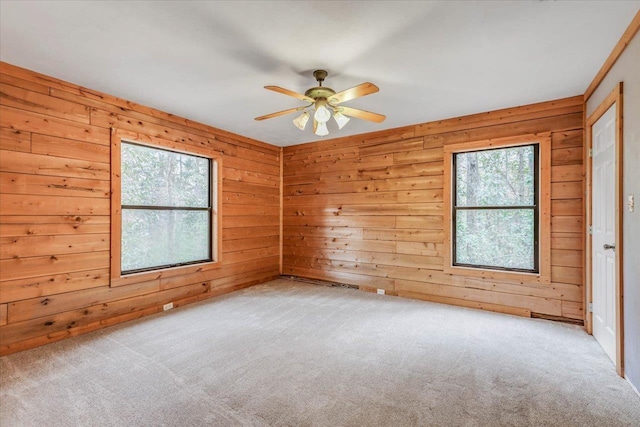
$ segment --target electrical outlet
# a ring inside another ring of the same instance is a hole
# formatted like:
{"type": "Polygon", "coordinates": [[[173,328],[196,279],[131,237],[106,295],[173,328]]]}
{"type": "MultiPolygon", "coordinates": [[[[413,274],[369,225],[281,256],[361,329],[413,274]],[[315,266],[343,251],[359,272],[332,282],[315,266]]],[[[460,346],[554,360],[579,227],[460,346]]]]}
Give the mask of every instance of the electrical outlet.
{"type": "Polygon", "coordinates": [[[173,302],[168,303],[163,305],[163,310],[165,311],[169,310],[173,308],[173,302]]]}
{"type": "Polygon", "coordinates": [[[634,212],[634,196],[633,194],[629,194],[628,197],[628,211],[630,212],[634,212]]]}
{"type": "Polygon", "coordinates": [[[385,295],[385,290],[383,289],[377,289],[377,294],[384,295],[385,295]]]}

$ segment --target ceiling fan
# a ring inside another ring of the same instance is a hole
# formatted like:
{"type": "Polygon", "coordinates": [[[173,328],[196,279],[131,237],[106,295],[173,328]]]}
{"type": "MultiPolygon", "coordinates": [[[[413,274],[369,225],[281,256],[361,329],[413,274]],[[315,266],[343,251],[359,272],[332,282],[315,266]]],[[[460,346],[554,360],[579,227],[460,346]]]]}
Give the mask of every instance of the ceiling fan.
{"type": "Polygon", "coordinates": [[[304,110],[293,122],[300,130],[304,130],[306,125],[310,118],[309,110],[314,110],[313,119],[314,133],[319,136],[328,135],[327,123],[332,116],[341,130],[349,120],[349,116],[379,123],[385,120],[386,116],[341,105],[344,102],[378,92],[379,88],[372,83],[366,82],[346,90],[336,93],[332,88],[321,86],[328,74],[326,70],[315,70],[313,74],[319,86],[308,89],[304,95],[278,86],[265,86],[266,89],[281,93],[309,103],[308,105],[273,113],[254,118],[259,121],[304,110]]]}

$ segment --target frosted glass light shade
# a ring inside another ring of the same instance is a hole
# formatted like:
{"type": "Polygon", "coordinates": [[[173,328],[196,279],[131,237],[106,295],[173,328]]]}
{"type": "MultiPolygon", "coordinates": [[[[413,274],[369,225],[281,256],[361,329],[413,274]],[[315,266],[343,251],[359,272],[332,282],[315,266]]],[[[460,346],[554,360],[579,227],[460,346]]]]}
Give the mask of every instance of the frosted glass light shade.
{"type": "MultiPolygon", "coordinates": [[[[316,104],[316,111],[314,115],[314,119],[319,123],[326,123],[331,117],[331,113],[328,108],[322,104],[316,104]]],[[[319,100],[318,103],[320,102],[319,100]]]]}
{"type": "Polygon", "coordinates": [[[327,126],[325,122],[319,122],[314,120],[314,133],[319,136],[325,136],[329,134],[327,126]]]}
{"type": "Polygon", "coordinates": [[[294,125],[300,129],[300,130],[304,130],[308,121],[310,117],[309,113],[305,111],[299,116],[295,119],[293,121],[294,125]]]}
{"type": "Polygon", "coordinates": [[[341,129],[348,123],[350,119],[338,111],[333,116],[335,121],[338,125],[339,129],[341,129]]]}

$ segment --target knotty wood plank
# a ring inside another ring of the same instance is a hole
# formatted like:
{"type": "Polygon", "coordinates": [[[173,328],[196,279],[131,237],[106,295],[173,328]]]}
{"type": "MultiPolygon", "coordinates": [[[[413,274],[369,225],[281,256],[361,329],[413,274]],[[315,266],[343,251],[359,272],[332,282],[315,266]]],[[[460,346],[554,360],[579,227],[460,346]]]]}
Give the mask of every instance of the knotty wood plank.
{"type": "Polygon", "coordinates": [[[277,226],[278,226],[280,220],[279,215],[252,216],[233,216],[225,215],[223,221],[223,230],[228,228],[243,227],[277,226]]]}
{"type": "Polygon", "coordinates": [[[85,307],[89,307],[118,300],[134,297],[160,291],[159,280],[139,283],[128,286],[113,288],[108,286],[104,286],[74,291],[47,296],[28,299],[9,303],[8,315],[9,323],[14,323],[48,316],[78,309],[85,307]]]}
{"type": "Polygon", "coordinates": [[[582,212],[583,204],[582,199],[578,198],[574,199],[570,199],[552,200],[551,207],[551,212],[552,216],[581,216],[582,212]]]}
{"type": "Polygon", "coordinates": [[[0,340],[5,346],[10,343],[35,337],[74,327],[88,324],[93,321],[105,319],[129,312],[163,304],[174,300],[208,292],[211,285],[207,283],[205,287],[199,284],[172,289],[107,303],[102,303],[92,306],[26,321],[9,324],[0,329],[0,340]]]}
{"type": "Polygon", "coordinates": [[[5,106],[0,106],[0,127],[49,135],[65,138],[94,143],[108,145],[109,141],[109,130],[94,126],[54,117],[37,113],[34,113],[5,106]]]}
{"type": "Polygon", "coordinates": [[[0,260],[0,281],[10,280],[60,274],[81,271],[93,270],[105,268],[109,267],[109,251],[87,253],[56,255],[15,259],[8,259],[0,260]]]}
{"type": "Polygon", "coordinates": [[[393,155],[376,155],[366,157],[336,161],[317,163],[304,164],[304,162],[290,162],[284,170],[284,175],[300,175],[324,173],[334,173],[340,171],[346,171],[375,168],[387,167],[393,164],[393,155]]]}
{"type": "Polygon", "coordinates": [[[16,216],[4,215],[0,217],[0,237],[23,236],[52,235],[63,235],[67,234],[76,235],[109,233],[110,229],[110,220],[109,216],[64,216],[57,215],[37,216],[16,216]]]}
{"type": "Polygon", "coordinates": [[[109,180],[110,176],[110,165],[88,161],[57,157],[45,155],[2,150],[0,153],[0,171],[44,175],[105,180],[109,180]]]}
{"type": "Polygon", "coordinates": [[[93,180],[52,176],[34,175],[4,172],[0,172],[0,193],[9,194],[37,195],[54,196],[85,197],[109,198],[110,193],[110,188],[109,181],[93,180]]]}
{"type": "Polygon", "coordinates": [[[103,198],[81,197],[45,196],[41,195],[3,194],[0,204],[0,214],[5,215],[108,215],[110,203],[109,199],[103,198]]]}
{"type": "Polygon", "coordinates": [[[31,152],[31,133],[7,128],[0,128],[0,150],[16,151],[27,152],[31,152]]]}
{"type": "Polygon", "coordinates": [[[284,254],[304,258],[317,258],[353,262],[359,262],[377,265],[380,270],[384,270],[385,266],[396,267],[394,266],[419,268],[421,267],[436,268],[442,265],[442,258],[418,255],[400,254],[391,254],[376,252],[336,250],[302,247],[284,247],[284,254]]]}
{"type": "Polygon", "coordinates": [[[434,215],[432,216],[400,216],[396,217],[396,228],[401,229],[407,228],[412,229],[439,230],[443,230],[443,215],[434,215]]]}
{"type": "Polygon", "coordinates": [[[415,150],[422,150],[423,146],[423,138],[414,138],[412,139],[401,140],[394,142],[385,142],[373,145],[368,145],[363,147],[359,147],[358,152],[360,157],[373,156],[383,154],[390,154],[415,150]]]}
{"type": "Polygon", "coordinates": [[[530,134],[536,134],[551,131],[560,131],[578,129],[583,128],[583,121],[582,112],[575,113],[518,122],[479,128],[425,136],[425,147],[429,147],[432,144],[452,144],[484,140],[530,134]]]}
{"type": "Polygon", "coordinates": [[[226,253],[242,251],[249,249],[270,248],[274,247],[279,245],[279,236],[267,236],[263,237],[255,237],[243,239],[230,240],[226,241],[223,247],[223,252],[226,253]]]}
{"type": "Polygon", "coordinates": [[[241,170],[225,167],[223,169],[223,178],[227,180],[232,180],[241,182],[256,183],[254,184],[279,188],[279,179],[270,175],[263,174],[249,170],[241,170]]]}
{"type": "Polygon", "coordinates": [[[367,227],[371,228],[382,227],[387,228],[396,226],[396,219],[392,216],[359,216],[355,217],[343,216],[308,216],[295,216],[287,217],[286,220],[287,224],[291,226],[317,226],[340,227],[367,227]]]}
{"type": "Polygon", "coordinates": [[[360,205],[371,204],[382,206],[381,204],[394,204],[397,200],[397,192],[376,192],[374,193],[333,194],[325,195],[313,195],[287,196],[283,197],[285,206],[290,203],[294,203],[297,205],[305,205],[310,206],[319,205],[324,206],[329,205],[356,204],[360,205]]]}
{"type": "Polygon", "coordinates": [[[437,188],[439,189],[423,190],[402,191],[398,193],[398,203],[430,203],[434,202],[443,203],[444,201],[444,189],[437,188]]]}
{"type": "Polygon", "coordinates": [[[46,135],[37,134],[33,134],[32,139],[32,152],[35,154],[42,154],[62,158],[84,160],[97,163],[110,163],[110,147],[100,144],[94,144],[46,135]]]}
{"type": "Polygon", "coordinates": [[[275,151],[271,153],[262,152],[243,147],[238,147],[236,150],[236,155],[239,159],[243,159],[250,160],[262,163],[279,166],[280,158],[279,152],[275,151]]]}
{"type": "Polygon", "coordinates": [[[583,249],[583,237],[581,233],[562,233],[558,232],[556,233],[552,233],[551,238],[551,245],[552,249],[583,249]]]}
{"type": "Polygon", "coordinates": [[[252,195],[256,194],[260,196],[270,196],[279,197],[279,189],[276,187],[267,186],[263,186],[256,184],[224,179],[223,180],[223,191],[225,192],[229,191],[229,192],[249,194],[252,195]]]}
{"type": "Polygon", "coordinates": [[[384,240],[400,242],[400,241],[407,242],[413,241],[422,242],[443,243],[444,239],[444,232],[440,230],[401,229],[365,229],[363,232],[363,238],[371,240],[384,240]]]}
{"type": "Polygon", "coordinates": [[[551,183],[551,199],[583,199],[583,181],[573,181],[571,182],[557,182],[551,183]]]}
{"type": "Polygon", "coordinates": [[[527,105],[524,106],[493,111],[426,123],[417,125],[415,134],[418,136],[447,133],[481,127],[486,127],[520,122],[535,119],[551,117],[573,113],[581,113],[583,108],[583,101],[580,96],[573,97],[527,105]]]}
{"type": "Polygon", "coordinates": [[[4,281],[0,281],[0,302],[4,303],[9,302],[52,295],[79,290],[107,286],[109,285],[109,268],[93,270],[63,273],[43,276],[4,281]]]}
{"type": "MultiPolygon", "coordinates": [[[[296,236],[285,236],[283,240],[284,246],[299,247],[324,248],[328,249],[339,250],[364,251],[375,252],[396,253],[396,247],[399,243],[389,241],[371,240],[358,240],[346,238],[327,238],[296,236]]],[[[441,256],[436,254],[418,253],[413,253],[419,255],[441,256]]]]}
{"type": "Polygon", "coordinates": [[[494,304],[457,298],[439,296],[407,291],[398,291],[398,296],[426,301],[435,303],[451,305],[471,308],[507,314],[515,315],[523,317],[531,317],[531,310],[504,305],[494,304]]]}
{"type": "Polygon", "coordinates": [[[400,296],[405,292],[410,292],[435,296],[453,298],[483,303],[496,304],[511,307],[515,307],[529,310],[533,312],[544,313],[561,316],[561,301],[557,299],[534,297],[475,289],[453,286],[445,286],[428,283],[408,281],[407,280],[397,279],[396,284],[397,291],[400,296]]]}
{"type": "Polygon", "coordinates": [[[266,215],[268,216],[279,215],[279,207],[276,205],[246,205],[224,204],[223,207],[224,214],[227,216],[257,215],[266,215]]]}
{"type": "Polygon", "coordinates": [[[551,233],[584,233],[583,220],[582,216],[552,216],[551,221],[551,233]]]}
{"type": "Polygon", "coordinates": [[[551,254],[551,264],[556,266],[560,266],[577,267],[581,268],[583,264],[583,254],[582,250],[562,249],[552,249],[551,254]]]}
{"type": "Polygon", "coordinates": [[[266,205],[279,205],[279,196],[247,193],[240,193],[227,191],[226,185],[223,189],[222,201],[224,206],[231,205],[253,205],[257,204],[266,205]]]}
{"type": "Polygon", "coordinates": [[[279,232],[279,225],[278,224],[271,226],[263,226],[235,228],[223,228],[222,237],[225,242],[228,240],[234,240],[253,237],[278,236],[279,232]]]}
{"type": "Polygon", "coordinates": [[[551,150],[552,162],[552,166],[556,166],[576,164],[583,164],[583,151],[582,147],[573,147],[571,148],[564,148],[551,150]]]}
{"type": "Polygon", "coordinates": [[[419,163],[387,166],[372,168],[365,168],[358,171],[358,178],[378,179],[397,178],[416,177],[420,177],[432,175],[443,175],[443,162],[429,162],[427,163],[419,163]]]}
{"type": "Polygon", "coordinates": [[[303,180],[292,179],[283,186],[286,196],[310,194],[324,194],[352,192],[384,192],[410,190],[439,189],[443,188],[443,177],[441,174],[435,175],[398,178],[393,178],[375,179],[358,177],[355,173],[351,176],[329,175],[323,174],[321,179],[303,180]]]}
{"type": "Polygon", "coordinates": [[[342,205],[341,215],[396,215],[400,216],[407,215],[436,215],[442,212],[443,207],[442,203],[398,203],[394,204],[366,205],[342,205]]]}
{"type": "Polygon", "coordinates": [[[79,104],[56,98],[40,93],[31,91],[21,88],[0,83],[0,105],[6,106],[54,117],[65,119],[86,124],[90,124],[89,110],[86,106],[79,104]]]}
{"type": "Polygon", "coordinates": [[[409,242],[398,241],[396,244],[396,252],[400,253],[416,255],[422,255],[429,256],[444,257],[444,244],[440,243],[417,241],[413,241],[409,242]]]}
{"type": "Polygon", "coordinates": [[[287,224],[284,228],[283,231],[285,237],[290,236],[310,237],[327,238],[346,238],[363,240],[363,228],[339,227],[311,226],[295,226],[287,224]]]}
{"type": "Polygon", "coordinates": [[[584,180],[584,173],[582,164],[572,164],[570,165],[563,165],[553,166],[551,169],[551,178],[552,182],[578,181],[583,182],[584,180]]]}
{"type": "Polygon", "coordinates": [[[109,249],[109,234],[80,234],[77,235],[37,236],[15,237],[0,237],[0,259],[14,258],[15,259],[28,257],[90,252],[99,251],[104,251],[109,249]]]}
{"type": "Polygon", "coordinates": [[[567,131],[553,132],[551,136],[552,140],[552,150],[557,149],[562,149],[578,147],[583,147],[583,132],[582,128],[577,130],[571,130],[567,131]]]}
{"type": "MultiPolygon", "coordinates": [[[[225,260],[225,264],[233,264],[251,261],[256,260],[267,257],[277,256],[279,253],[279,248],[277,245],[271,247],[254,249],[250,249],[242,250],[234,252],[226,253],[224,258],[225,260]]],[[[277,271],[277,265],[276,268],[277,271]]]]}
{"type": "Polygon", "coordinates": [[[562,317],[584,320],[584,314],[583,303],[580,301],[570,301],[562,300],[562,317]]]}
{"type": "Polygon", "coordinates": [[[440,162],[443,160],[443,147],[436,147],[438,148],[425,149],[417,151],[400,152],[394,153],[393,158],[393,164],[395,165],[419,163],[440,162]]]}
{"type": "Polygon", "coordinates": [[[553,282],[559,282],[579,285],[583,285],[583,273],[582,268],[578,267],[558,266],[553,266],[552,264],[551,273],[553,282]]]}
{"type": "Polygon", "coordinates": [[[49,87],[45,85],[26,80],[4,73],[0,73],[0,83],[26,89],[30,91],[37,92],[45,95],[49,95],[49,87]]]}

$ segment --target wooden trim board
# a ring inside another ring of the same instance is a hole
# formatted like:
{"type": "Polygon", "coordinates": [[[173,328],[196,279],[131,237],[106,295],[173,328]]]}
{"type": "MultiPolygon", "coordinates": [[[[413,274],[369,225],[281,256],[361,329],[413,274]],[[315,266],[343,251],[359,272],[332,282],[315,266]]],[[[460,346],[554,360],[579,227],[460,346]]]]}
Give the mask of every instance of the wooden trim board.
{"type": "MultiPolygon", "coordinates": [[[[623,182],[623,85],[621,81],[609,94],[587,119],[585,129],[587,138],[586,139],[585,161],[586,169],[586,211],[585,278],[586,302],[587,306],[593,302],[592,253],[592,239],[589,230],[592,223],[592,201],[593,189],[591,184],[592,180],[592,159],[589,154],[592,147],[592,127],[598,120],[612,105],[616,105],[616,162],[615,193],[616,221],[615,231],[616,259],[615,271],[616,277],[616,294],[616,351],[617,355],[616,370],[620,376],[624,376],[624,347],[623,260],[624,247],[623,243],[623,222],[624,200],[622,196],[623,182]]],[[[593,334],[593,313],[588,311],[585,325],[588,333],[593,334]]]]}

